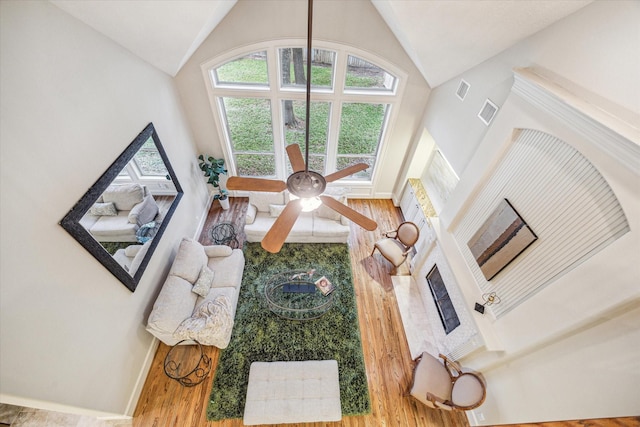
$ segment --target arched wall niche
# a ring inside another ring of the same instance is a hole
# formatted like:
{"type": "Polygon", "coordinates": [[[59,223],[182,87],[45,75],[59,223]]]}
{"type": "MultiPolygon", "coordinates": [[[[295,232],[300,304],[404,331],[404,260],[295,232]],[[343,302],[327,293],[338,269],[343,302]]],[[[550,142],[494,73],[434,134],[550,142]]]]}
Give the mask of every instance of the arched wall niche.
{"type": "Polygon", "coordinates": [[[594,165],[575,148],[551,134],[535,129],[516,129],[513,133],[513,140],[508,149],[453,230],[453,234],[459,248],[482,293],[499,291],[501,303],[490,308],[497,319],[629,231],[630,227],[621,205],[610,185],[594,165]],[[491,280],[486,280],[468,246],[469,241],[504,198],[508,200],[537,236],[537,240],[522,252],[491,280]]]}

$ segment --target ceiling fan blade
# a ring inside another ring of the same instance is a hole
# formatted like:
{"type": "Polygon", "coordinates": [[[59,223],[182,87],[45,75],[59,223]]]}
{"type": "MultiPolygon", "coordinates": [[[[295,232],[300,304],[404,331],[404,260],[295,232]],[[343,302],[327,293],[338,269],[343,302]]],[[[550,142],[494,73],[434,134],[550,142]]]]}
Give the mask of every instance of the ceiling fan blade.
{"type": "Polygon", "coordinates": [[[342,178],[367,169],[369,165],[365,163],[359,163],[345,168],[335,172],[326,176],[325,177],[326,182],[332,182],[342,178]]]}
{"type": "Polygon", "coordinates": [[[286,149],[293,171],[297,172],[305,170],[305,162],[302,153],[298,144],[291,144],[286,147],[286,149]]]}
{"type": "Polygon", "coordinates": [[[340,202],[334,198],[329,196],[325,196],[321,195],[319,197],[324,205],[325,205],[339,213],[367,230],[372,231],[377,228],[377,223],[369,218],[363,215],[344,204],[340,202]]]}
{"type": "Polygon", "coordinates": [[[262,240],[261,245],[266,251],[273,253],[279,252],[284,242],[296,221],[302,209],[302,204],[300,199],[289,201],[262,240]]]}
{"type": "Polygon", "coordinates": [[[259,191],[260,192],[280,192],[286,189],[288,187],[284,181],[255,178],[239,177],[233,176],[228,178],[226,183],[226,187],[231,190],[259,191]]]}

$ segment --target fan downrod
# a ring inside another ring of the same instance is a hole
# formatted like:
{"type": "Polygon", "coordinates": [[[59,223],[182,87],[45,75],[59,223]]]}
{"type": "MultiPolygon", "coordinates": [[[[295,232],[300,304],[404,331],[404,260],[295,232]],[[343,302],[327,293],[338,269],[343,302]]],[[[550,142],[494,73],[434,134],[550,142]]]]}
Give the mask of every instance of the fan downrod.
{"type": "Polygon", "coordinates": [[[322,194],[326,187],[326,181],[324,177],[318,173],[310,170],[296,172],[289,176],[287,180],[287,188],[290,193],[300,198],[309,198],[316,197],[322,194]]]}

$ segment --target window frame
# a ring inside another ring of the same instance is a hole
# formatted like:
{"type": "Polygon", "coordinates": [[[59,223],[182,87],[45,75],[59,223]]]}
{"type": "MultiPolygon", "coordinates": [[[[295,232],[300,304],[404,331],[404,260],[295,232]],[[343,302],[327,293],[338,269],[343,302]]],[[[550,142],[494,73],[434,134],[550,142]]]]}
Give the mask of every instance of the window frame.
{"type": "MultiPolygon", "coordinates": [[[[201,68],[213,117],[228,170],[230,175],[238,175],[222,102],[223,97],[245,97],[270,100],[271,106],[271,114],[275,161],[275,176],[268,178],[283,180],[287,178],[285,143],[282,126],[282,101],[291,99],[304,102],[306,97],[305,88],[292,86],[280,87],[280,61],[279,48],[305,47],[306,39],[286,39],[259,43],[245,46],[217,56],[201,64],[201,68]],[[215,68],[255,52],[266,52],[268,86],[260,86],[233,84],[217,84],[215,78],[215,68]]],[[[369,180],[342,178],[337,185],[360,188],[364,192],[374,189],[381,174],[381,164],[389,145],[390,134],[397,119],[408,75],[396,66],[373,54],[348,45],[314,40],[313,48],[335,52],[332,88],[312,88],[311,101],[331,103],[327,138],[326,169],[328,174],[336,170],[338,155],[338,140],[340,129],[340,121],[343,103],[357,103],[388,104],[375,156],[375,163],[369,180]],[[347,61],[349,56],[355,56],[381,68],[395,78],[393,90],[355,90],[345,87],[347,72],[347,61]]]]}

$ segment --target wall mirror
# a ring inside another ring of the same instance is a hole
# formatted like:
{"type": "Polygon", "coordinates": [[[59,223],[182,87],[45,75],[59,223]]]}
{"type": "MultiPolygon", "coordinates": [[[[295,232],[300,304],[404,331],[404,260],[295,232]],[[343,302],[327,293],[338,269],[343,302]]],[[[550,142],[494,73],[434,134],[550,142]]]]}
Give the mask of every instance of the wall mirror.
{"type": "Polygon", "coordinates": [[[149,123],[145,128],[82,197],[59,223],[68,232],[132,292],[136,289],[147,265],[183,194],[181,188],[152,123],[149,123]]]}

